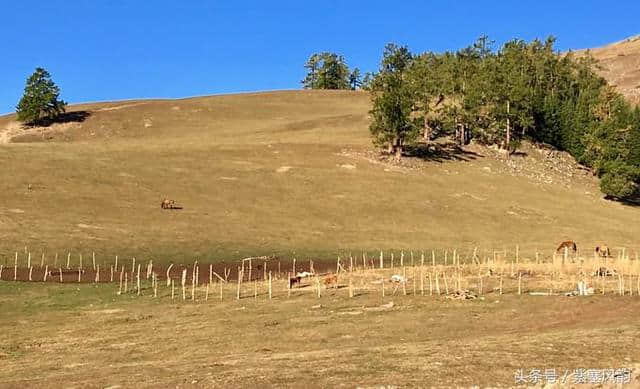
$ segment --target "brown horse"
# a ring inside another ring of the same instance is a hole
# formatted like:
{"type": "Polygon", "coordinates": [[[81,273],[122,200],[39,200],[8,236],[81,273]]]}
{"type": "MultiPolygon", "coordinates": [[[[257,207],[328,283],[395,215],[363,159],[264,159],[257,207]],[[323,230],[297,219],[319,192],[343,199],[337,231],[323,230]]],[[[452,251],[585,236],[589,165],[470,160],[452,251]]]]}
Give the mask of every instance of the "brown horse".
{"type": "Polygon", "coordinates": [[[290,289],[294,287],[296,285],[300,286],[301,284],[302,277],[298,276],[294,276],[296,277],[290,277],[289,280],[289,287],[290,289]]]}
{"type": "Polygon", "coordinates": [[[327,275],[324,279],[323,282],[326,287],[333,285],[334,289],[338,287],[338,278],[336,274],[329,274],[331,275],[327,275]]]}
{"type": "Polygon", "coordinates": [[[575,242],[571,241],[563,241],[559,246],[556,251],[559,252],[563,251],[566,248],[575,252],[577,251],[577,246],[575,242]]]}
{"type": "Polygon", "coordinates": [[[603,246],[596,246],[595,248],[595,252],[599,255],[604,258],[610,257],[611,256],[610,249],[605,245],[601,245],[603,246]]]}
{"type": "Polygon", "coordinates": [[[161,209],[173,209],[175,206],[175,200],[166,199],[166,197],[161,203],[161,209]]]}

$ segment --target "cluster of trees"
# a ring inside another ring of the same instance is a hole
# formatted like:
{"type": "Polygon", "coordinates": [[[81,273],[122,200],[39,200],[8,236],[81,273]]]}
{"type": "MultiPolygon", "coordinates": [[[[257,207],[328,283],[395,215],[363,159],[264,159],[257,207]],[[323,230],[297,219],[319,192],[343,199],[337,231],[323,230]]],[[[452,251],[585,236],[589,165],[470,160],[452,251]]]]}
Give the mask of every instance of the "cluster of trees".
{"type": "Polygon", "coordinates": [[[357,67],[352,70],[350,70],[343,56],[330,52],[314,53],[303,66],[307,69],[307,76],[301,81],[304,89],[349,89],[354,90],[366,87],[372,76],[369,72],[363,76],[357,67]]]}
{"type": "Polygon", "coordinates": [[[511,40],[495,51],[491,41],[484,35],[470,46],[456,52],[412,54],[408,48],[389,44],[385,48],[379,71],[374,76],[370,84],[373,105],[370,129],[374,143],[399,157],[406,145],[452,134],[461,144],[473,140],[486,144],[496,144],[513,152],[524,139],[546,143],[567,151],[601,178],[601,189],[606,195],[617,198],[626,198],[637,194],[640,180],[640,108],[632,106],[594,71],[595,62],[590,56],[576,57],[572,54],[561,54],[553,50],[554,38],[533,41],[511,40]]]}
{"type": "Polygon", "coordinates": [[[23,95],[20,100],[16,108],[18,120],[22,121],[30,125],[46,124],[55,120],[60,114],[64,113],[67,104],[59,98],[60,92],[59,88],[52,80],[50,75],[45,69],[38,67],[33,74],[28,77],[23,95]]]}

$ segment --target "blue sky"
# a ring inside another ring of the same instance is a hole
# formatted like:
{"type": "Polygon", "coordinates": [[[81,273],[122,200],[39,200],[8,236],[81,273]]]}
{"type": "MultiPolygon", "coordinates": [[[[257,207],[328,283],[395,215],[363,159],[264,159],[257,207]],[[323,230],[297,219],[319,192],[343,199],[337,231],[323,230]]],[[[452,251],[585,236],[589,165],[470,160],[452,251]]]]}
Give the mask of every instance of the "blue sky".
{"type": "Polygon", "coordinates": [[[312,52],[333,51],[345,56],[350,66],[358,66],[364,71],[377,69],[383,46],[390,41],[408,45],[415,52],[453,50],[466,46],[481,34],[487,34],[498,43],[517,37],[528,40],[553,34],[557,37],[557,48],[561,50],[599,46],[640,33],[640,1],[425,1],[398,0],[394,1],[160,1],[72,1],[0,0],[0,108],[0,112],[12,112],[23,90],[26,77],[38,66],[46,67],[62,90],[61,97],[70,103],[150,97],[178,97],[248,91],[300,88],[300,81],[304,76],[303,64],[312,52]]]}

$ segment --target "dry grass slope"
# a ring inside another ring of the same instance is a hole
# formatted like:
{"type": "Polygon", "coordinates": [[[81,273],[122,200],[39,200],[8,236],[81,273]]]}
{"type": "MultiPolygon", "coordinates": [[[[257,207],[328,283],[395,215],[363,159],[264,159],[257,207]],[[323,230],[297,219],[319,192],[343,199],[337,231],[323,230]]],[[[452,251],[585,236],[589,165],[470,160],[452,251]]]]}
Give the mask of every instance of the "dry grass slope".
{"type": "MultiPolygon", "coordinates": [[[[600,61],[602,68],[600,72],[603,77],[610,83],[616,86],[621,93],[631,101],[636,104],[640,103],[640,36],[636,36],[599,48],[589,49],[589,51],[594,58],[600,61]]],[[[576,51],[579,55],[584,54],[586,50],[576,51]]]]}
{"type": "MultiPolygon", "coordinates": [[[[56,125],[42,133],[22,134],[0,148],[0,162],[5,172],[0,193],[0,255],[11,261],[14,251],[27,245],[34,253],[45,250],[47,255],[96,251],[99,258],[116,255],[190,262],[196,256],[202,261],[246,255],[279,254],[334,258],[338,250],[386,249],[499,248],[520,244],[523,250],[548,250],[560,241],[573,238],[586,251],[602,240],[611,246],[637,247],[640,209],[602,200],[593,178],[538,181],[519,173],[489,151],[477,148],[465,160],[410,161],[409,166],[390,166],[371,157],[367,126],[369,102],[367,93],[339,91],[291,91],[165,100],[76,105],[70,110],[88,112],[87,120],[56,125]],[[159,205],[163,197],[176,199],[182,210],[162,211],[159,205]]],[[[0,117],[0,130],[17,128],[13,116],[0,117]]],[[[539,161],[545,157],[533,149],[520,163],[539,161]]]]}

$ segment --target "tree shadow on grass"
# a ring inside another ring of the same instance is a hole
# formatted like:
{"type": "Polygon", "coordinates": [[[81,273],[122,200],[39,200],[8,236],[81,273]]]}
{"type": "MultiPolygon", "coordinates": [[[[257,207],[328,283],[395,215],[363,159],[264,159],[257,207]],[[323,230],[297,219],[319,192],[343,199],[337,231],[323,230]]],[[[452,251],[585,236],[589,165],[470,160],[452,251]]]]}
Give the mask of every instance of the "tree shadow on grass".
{"type": "Polygon", "coordinates": [[[624,205],[632,207],[640,207],[640,192],[638,192],[633,195],[627,198],[621,199],[617,199],[609,196],[605,196],[605,199],[612,201],[616,201],[619,202],[624,205]]]}
{"type": "Polygon", "coordinates": [[[42,118],[32,123],[28,123],[27,126],[34,127],[48,127],[54,124],[76,122],[84,122],[92,114],[88,111],[80,110],[82,111],[75,111],[62,113],[58,115],[54,118],[42,118]]]}
{"type": "Polygon", "coordinates": [[[427,161],[433,161],[441,163],[447,161],[468,161],[477,159],[479,157],[483,157],[482,155],[471,151],[465,150],[456,143],[451,142],[449,143],[438,143],[426,144],[422,143],[405,147],[404,155],[408,157],[418,158],[427,161]]]}

